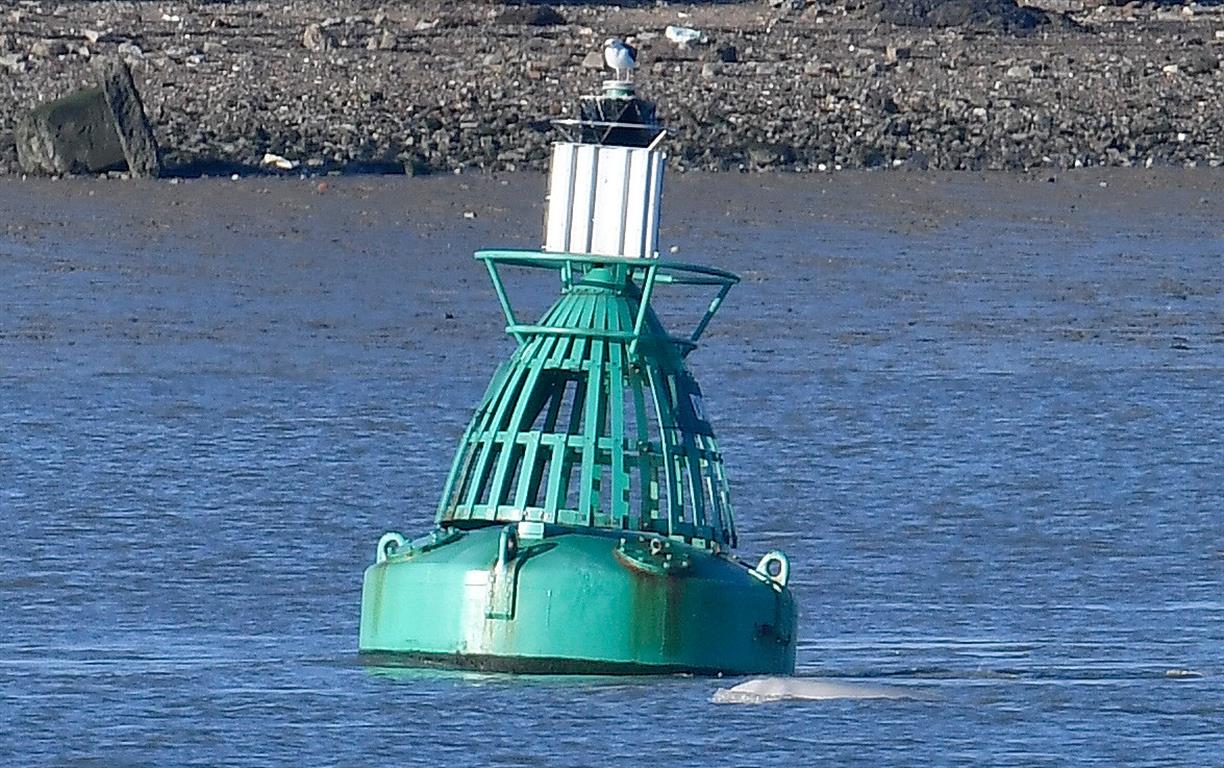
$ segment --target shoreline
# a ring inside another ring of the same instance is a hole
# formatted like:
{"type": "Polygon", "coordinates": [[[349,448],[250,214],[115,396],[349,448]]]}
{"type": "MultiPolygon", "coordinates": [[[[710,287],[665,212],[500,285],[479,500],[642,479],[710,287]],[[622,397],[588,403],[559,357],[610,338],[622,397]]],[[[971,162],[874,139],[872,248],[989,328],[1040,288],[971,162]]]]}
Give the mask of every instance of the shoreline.
{"type": "Polygon", "coordinates": [[[1022,170],[1109,166],[1184,167],[1224,163],[1224,87],[1219,59],[1224,47],[1224,7],[1104,6],[1044,15],[1047,21],[1029,32],[976,26],[925,28],[887,24],[856,3],[789,4],[745,3],[632,7],[556,4],[554,24],[524,24],[540,6],[502,6],[473,2],[391,5],[365,0],[218,3],[106,2],[23,5],[5,12],[0,38],[0,174],[19,174],[11,130],[21,111],[93,82],[92,60],[120,56],[131,65],[170,176],[259,171],[265,152],[296,162],[295,172],[363,171],[375,173],[542,170],[553,138],[546,120],[565,115],[579,94],[596,89],[604,73],[589,58],[609,34],[627,37],[640,47],[639,89],[674,131],[669,154],[673,169],[821,171],[872,167],[950,170],[1022,170]],[[682,49],[662,36],[668,24],[688,25],[705,33],[708,43],[682,49]]]}
{"type": "MultiPolygon", "coordinates": [[[[776,173],[739,176],[694,173],[669,178],[658,250],[663,260],[713,265],[741,276],[736,300],[709,337],[748,366],[766,357],[793,374],[822,356],[841,374],[848,359],[870,372],[917,364],[926,376],[966,367],[984,372],[1070,370],[1090,359],[1109,369],[1121,354],[1136,370],[1220,371],[1224,336],[1218,257],[1223,234],[1215,213],[1224,202],[1224,175],[1202,170],[1095,169],[1063,175],[1055,183],[1011,173],[846,173],[830,176],[776,173]],[[932,348],[935,338],[960,341],[932,348]]],[[[8,380],[56,371],[73,377],[127,371],[145,344],[157,346],[157,371],[167,366],[193,377],[227,369],[236,356],[253,355],[262,374],[281,377],[348,369],[357,356],[376,368],[392,361],[425,375],[460,349],[482,361],[509,343],[499,305],[488,299],[488,273],[472,253],[483,248],[538,248],[542,240],[544,175],[525,173],[424,177],[351,177],[328,181],[264,178],[208,181],[0,180],[0,258],[9,270],[8,318],[0,324],[0,347],[8,380]],[[440,348],[421,345],[423,336],[444,340],[440,348]],[[246,319],[214,325],[218,313],[246,319]]],[[[508,285],[523,316],[540,316],[555,297],[554,277],[514,272],[508,285]]],[[[660,319],[669,326],[691,327],[704,297],[682,291],[660,319]]]]}
{"type": "MultiPolygon", "coordinates": [[[[524,171],[509,173],[440,174],[421,178],[355,175],[323,178],[274,177],[132,180],[119,185],[102,178],[0,178],[0,206],[8,215],[0,227],[0,245],[34,250],[67,234],[80,241],[130,242],[144,250],[157,240],[178,238],[213,253],[229,253],[227,239],[257,238],[286,245],[313,240],[344,251],[360,248],[367,234],[384,249],[402,235],[429,241],[429,248],[538,247],[542,238],[547,177],[542,172],[524,171]]],[[[825,174],[689,172],[668,177],[660,252],[666,258],[672,245],[681,248],[673,258],[688,260],[693,246],[752,251],[767,248],[744,235],[757,229],[809,229],[813,234],[842,229],[873,230],[890,243],[897,237],[955,236],[980,230],[980,222],[1038,228],[1047,225],[1089,233],[1179,227],[1178,220],[1201,237],[1218,229],[1213,212],[1224,203],[1224,177],[1210,169],[1093,168],[1051,173],[929,171],[921,173],[888,173],[859,170],[825,174]]]]}

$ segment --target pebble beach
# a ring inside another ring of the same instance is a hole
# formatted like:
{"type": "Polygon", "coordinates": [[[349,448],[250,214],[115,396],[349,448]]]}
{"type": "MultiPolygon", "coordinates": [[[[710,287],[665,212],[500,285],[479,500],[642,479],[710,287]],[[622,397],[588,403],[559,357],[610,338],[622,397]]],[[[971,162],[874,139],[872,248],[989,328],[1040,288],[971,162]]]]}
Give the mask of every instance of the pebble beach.
{"type": "Polygon", "coordinates": [[[672,129],[670,163],[678,170],[786,170],[813,172],[874,167],[953,170],[1052,170],[1082,167],[1216,166],[1223,160],[1224,102],[1219,57],[1224,48],[1224,9],[1214,5],[1094,5],[1064,0],[1024,11],[1030,23],[1018,26],[987,15],[910,22],[862,2],[594,5],[283,0],[279,2],[20,2],[0,12],[0,174],[20,174],[12,130],[17,117],[37,104],[94,83],[97,61],[119,57],[130,64],[169,174],[222,173],[269,170],[268,154],[292,172],[354,171],[404,173],[543,170],[554,135],[548,119],[573,115],[575,94],[596,90],[607,73],[598,54],[606,37],[622,37],[639,48],[638,88],[672,129]],[[678,45],[665,34],[669,25],[695,31],[696,40],[678,45]]]}

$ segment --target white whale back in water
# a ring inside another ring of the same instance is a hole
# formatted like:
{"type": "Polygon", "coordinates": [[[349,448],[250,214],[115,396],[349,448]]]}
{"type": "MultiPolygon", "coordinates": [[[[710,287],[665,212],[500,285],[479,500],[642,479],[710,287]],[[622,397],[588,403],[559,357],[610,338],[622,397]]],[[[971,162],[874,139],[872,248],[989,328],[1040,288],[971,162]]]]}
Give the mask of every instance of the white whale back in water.
{"type": "Polygon", "coordinates": [[[728,689],[721,689],[715,692],[712,699],[716,703],[734,703],[751,704],[787,700],[872,699],[887,699],[924,698],[921,693],[903,688],[790,677],[766,677],[749,680],[728,689]]]}

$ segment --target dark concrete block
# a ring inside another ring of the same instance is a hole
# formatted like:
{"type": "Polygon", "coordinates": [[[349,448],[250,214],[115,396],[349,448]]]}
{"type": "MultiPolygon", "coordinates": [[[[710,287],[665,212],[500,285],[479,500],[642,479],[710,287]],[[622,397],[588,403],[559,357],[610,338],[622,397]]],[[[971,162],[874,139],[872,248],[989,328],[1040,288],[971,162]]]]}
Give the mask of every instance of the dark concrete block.
{"type": "Polygon", "coordinates": [[[135,177],[158,177],[161,169],[159,151],[150,125],[147,120],[141,100],[128,67],[120,59],[103,64],[102,87],[113,118],[116,132],[130,171],[135,177]]]}
{"type": "Polygon", "coordinates": [[[18,119],[14,130],[19,164],[26,173],[96,173],[127,168],[132,175],[146,177],[160,175],[160,163],[158,149],[128,68],[121,60],[102,65],[100,87],[79,91],[64,98],[40,106],[18,119]]]}
{"type": "Polygon", "coordinates": [[[102,89],[96,88],[78,92],[66,97],[40,106],[18,119],[14,129],[19,162],[23,171],[33,174],[95,173],[126,167],[126,161],[102,89]]]}
{"type": "Polygon", "coordinates": [[[0,173],[16,173],[19,167],[17,156],[15,136],[10,132],[0,132],[0,173]]]}

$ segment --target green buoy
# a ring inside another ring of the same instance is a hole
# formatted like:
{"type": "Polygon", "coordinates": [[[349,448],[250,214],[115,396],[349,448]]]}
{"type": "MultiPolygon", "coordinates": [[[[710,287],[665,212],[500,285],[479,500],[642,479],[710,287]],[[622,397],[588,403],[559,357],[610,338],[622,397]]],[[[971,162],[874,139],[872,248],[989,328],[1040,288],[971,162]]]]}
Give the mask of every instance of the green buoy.
{"type": "Polygon", "coordinates": [[[475,254],[487,267],[517,349],[493,376],[456,453],[439,505],[434,532],[413,541],[389,532],[378,543],[375,562],[364,574],[359,648],[370,663],[398,663],[519,672],[611,674],[674,673],[719,674],[793,673],[795,656],[796,613],[786,556],[772,551],[753,564],[735,558],[736,533],[722,458],[697,383],[684,363],[738,277],[716,268],[662,261],[656,256],[663,159],[653,106],[634,97],[619,80],[599,96],[584,97],[579,120],[558,121],[573,137],[554,146],[545,248],[540,251],[488,250],[475,254]],[[501,279],[503,268],[551,269],[560,277],[561,297],[536,323],[520,322],[501,279]],[[714,296],[694,330],[683,336],[668,335],[651,306],[657,290],[675,284],[706,287],[714,296]]]}

